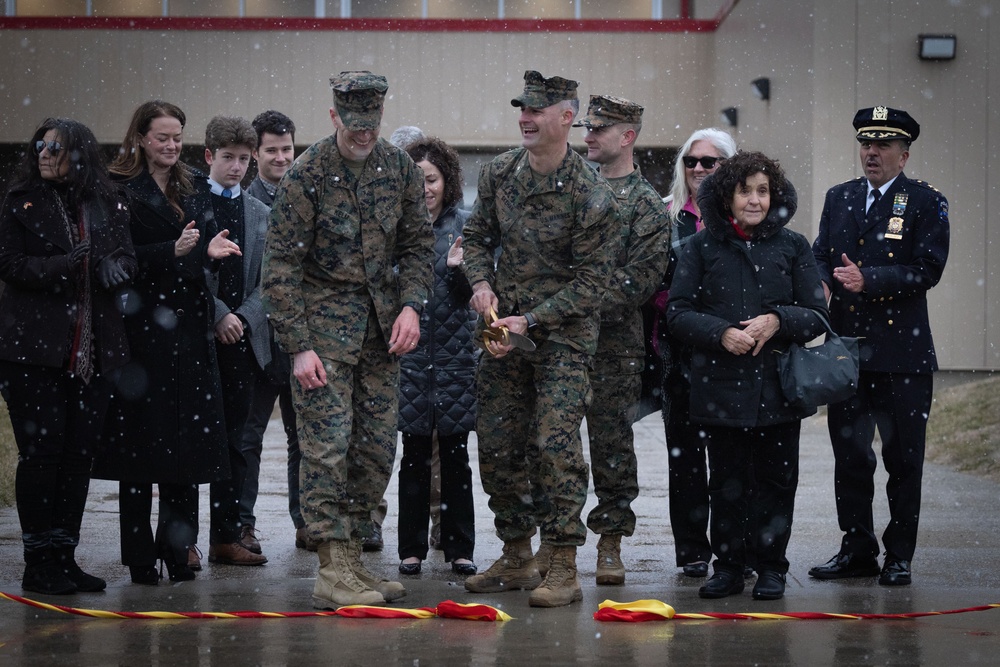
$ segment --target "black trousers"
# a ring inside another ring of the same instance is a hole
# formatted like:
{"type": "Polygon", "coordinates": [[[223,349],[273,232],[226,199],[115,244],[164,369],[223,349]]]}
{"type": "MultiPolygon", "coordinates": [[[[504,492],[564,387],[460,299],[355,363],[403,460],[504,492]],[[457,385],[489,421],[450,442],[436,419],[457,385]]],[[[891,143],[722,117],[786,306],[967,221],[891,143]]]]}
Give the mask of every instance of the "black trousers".
{"type": "Polygon", "coordinates": [[[679,567],[689,563],[711,561],[712,549],[708,536],[709,514],[708,472],[705,441],[701,436],[702,426],[690,422],[690,386],[677,365],[673,365],[663,384],[665,400],[662,411],[664,421],[666,445],[668,450],[669,514],[675,549],[676,565],[679,567]]]}
{"type": "Polygon", "coordinates": [[[244,338],[236,343],[216,345],[221,382],[224,414],[231,473],[230,479],[210,483],[210,544],[231,544],[239,539],[241,530],[240,507],[247,468],[247,463],[243,451],[243,431],[251,409],[256,378],[261,372],[248,340],[244,338]]]}
{"type": "Polygon", "coordinates": [[[933,393],[933,376],[929,374],[878,373],[861,371],[858,391],[853,398],[829,406],[828,425],[835,458],[835,492],[840,530],[844,532],[840,553],[869,557],[877,556],[880,548],[873,527],[874,472],[878,463],[872,445],[877,426],[882,443],[882,459],[889,477],[886,490],[891,519],[882,536],[887,557],[911,561],[915,549],[919,518],[926,429],[933,393]]]}
{"type": "Polygon", "coordinates": [[[157,527],[155,538],[150,523],[152,507],[152,484],[121,481],[119,485],[120,519],[122,562],[127,566],[152,566],[159,557],[174,563],[187,564],[188,547],[196,543],[198,514],[198,485],[158,483],[159,498],[157,527]]]}
{"type": "Polygon", "coordinates": [[[296,417],[292,400],[291,388],[288,382],[277,384],[264,373],[259,373],[255,383],[251,408],[243,431],[241,449],[247,466],[240,505],[240,524],[256,525],[254,510],[259,490],[259,477],[264,435],[276,401],[279,405],[283,428],[286,436],[289,514],[296,529],[306,526],[301,514],[299,495],[299,466],[301,458],[297,434],[296,417]]]}
{"type": "Polygon", "coordinates": [[[798,483],[800,420],[782,424],[745,428],[709,425],[701,425],[701,431],[707,443],[710,470],[711,538],[713,552],[716,557],[715,569],[740,572],[748,562],[748,549],[753,553],[754,566],[759,572],[772,571],[785,573],[789,570],[785,552],[791,532],[795,493],[798,483]]]}
{"type": "Polygon", "coordinates": [[[19,457],[15,480],[15,496],[25,552],[41,551],[53,547],[76,547],[79,542],[81,524],[89,487],[92,463],[112,394],[112,382],[97,373],[87,385],[77,377],[72,377],[63,369],[0,361],[0,392],[7,404],[19,457]]]}
{"type": "MultiPolygon", "coordinates": [[[[441,466],[441,542],[446,562],[461,558],[473,560],[475,538],[472,478],[467,446],[468,433],[447,436],[437,436],[441,466]]],[[[399,556],[401,560],[411,557],[426,559],[428,550],[428,526],[430,515],[430,502],[432,437],[402,433],[403,453],[399,474],[399,556]]]]}

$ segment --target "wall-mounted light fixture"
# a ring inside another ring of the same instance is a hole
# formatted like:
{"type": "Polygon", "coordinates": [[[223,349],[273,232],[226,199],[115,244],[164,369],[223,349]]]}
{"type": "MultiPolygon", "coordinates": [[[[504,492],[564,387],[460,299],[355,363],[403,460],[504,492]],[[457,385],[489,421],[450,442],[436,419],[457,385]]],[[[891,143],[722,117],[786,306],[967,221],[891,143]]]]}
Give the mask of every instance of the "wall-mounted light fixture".
{"type": "Polygon", "coordinates": [[[922,34],[918,36],[919,44],[919,58],[923,60],[950,60],[955,58],[957,46],[957,39],[955,35],[932,35],[922,34]]]}
{"type": "Polygon", "coordinates": [[[751,83],[754,95],[761,100],[768,101],[770,98],[770,79],[766,77],[762,77],[754,80],[751,83]]]}
{"type": "Polygon", "coordinates": [[[735,129],[738,125],[738,108],[734,107],[728,107],[720,110],[720,120],[727,125],[735,129]]]}

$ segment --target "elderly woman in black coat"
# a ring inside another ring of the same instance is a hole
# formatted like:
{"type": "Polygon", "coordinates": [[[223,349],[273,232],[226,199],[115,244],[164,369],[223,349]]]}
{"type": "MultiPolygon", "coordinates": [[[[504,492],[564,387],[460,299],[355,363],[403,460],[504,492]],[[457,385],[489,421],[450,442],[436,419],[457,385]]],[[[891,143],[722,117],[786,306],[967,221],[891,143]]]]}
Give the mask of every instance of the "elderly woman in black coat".
{"type": "Polygon", "coordinates": [[[0,278],[7,284],[0,298],[0,391],[7,402],[19,455],[15,487],[26,564],[22,586],[27,591],[55,594],[104,590],[106,581],[82,571],[75,560],[93,459],[112,393],[114,376],[129,356],[122,316],[115,293],[137,270],[128,230],[129,208],[108,176],[94,134],[74,119],[48,118],[35,131],[0,212],[0,278]]]}
{"type": "Polygon", "coordinates": [[[110,173],[123,181],[134,211],[131,232],[139,263],[139,273],[126,299],[126,326],[133,361],[124,368],[107,433],[109,442],[95,465],[96,477],[120,480],[122,558],[135,584],[157,584],[156,559],[163,559],[172,582],[195,578],[187,559],[197,533],[198,484],[228,479],[230,473],[219,376],[214,343],[214,302],[206,281],[205,267],[218,267],[213,261],[239,252],[239,248],[216,230],[207,180],[179,161],[185,115],[177,106],[155,99],[137,107],[110,173]],[[159,485],[159,510],[155,537],[150,524],[153,482],[159,485]]]}
{"type": "Polygon", "coordinates": [[[458,153],[437,138],[419,140],[406,149],[425,177],[425,198],[435,238],[435,279],[433,291],[421,314],[421,337],[417,349],[400,359],[399,425],[404,447],[399,476],[399,571],[404,574],[418,574],[427,555],[432,446],[436,436],[441,460],[441,547],[454,572],[465,576],[477,573],[472,560],[475,534],[471,472],[467,447],[468,435],[475,427],[475,399],[474,380],[476,356],[473,340],[477,316],[467,307],[473,291],[460,267],[462,258],[461,233],[469,213],[459,210],[462,181],[458,153]]]}
{"type": "Polygon", "coordinates": [[[685,371],[690,382],[690,414],[708,445],[710,475],[711,539],[715,559],[713,575],[699,593],[702,598],[719,598],[743,592],[746,547],[743,534],[748,519],[754,527],[757,577],[753,599],[773,600],[782,598],[788,565],[785,552],[790,534],[798,471],[800,420],[816,411],[790,406],[781,392],[776,358],[792,343],[804,344],[824,331],[826,304],[809,243],[802,235],[785,228],[796,209],[795,191],[778,164],[760,153],[739,152],[703,181],[697,197],[706,227],[689,240],[674,274],[667,316],[671,334],[692,349],[685,371]]]}

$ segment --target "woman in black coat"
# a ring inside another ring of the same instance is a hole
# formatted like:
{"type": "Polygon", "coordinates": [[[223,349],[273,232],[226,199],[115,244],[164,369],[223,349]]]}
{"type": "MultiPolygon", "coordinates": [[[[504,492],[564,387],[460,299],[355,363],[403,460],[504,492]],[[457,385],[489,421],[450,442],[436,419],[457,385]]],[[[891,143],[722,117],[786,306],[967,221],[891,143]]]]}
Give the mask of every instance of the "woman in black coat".
{"type": "Polygon", "coordinates": [[[48,118],[35,131],[0,212],[0,278],[7,284],[0,298],[0,389],[8,406],[19,455],[15,487],[26,565],[22,586],[27,591],[54,594],[104,590],[106,581],[82,571],[75,560],[95,449],[103,427],[117,370],[129,359],[122,314],[116,303],[116,292],[136,271],[136,261],[128,233],[129,207],[107,175],[95,136],[87,127],[73,120],[48,118]]]}
{"type": "Polygon", "coordinates": [[[758,579],[753,591],[754,599],[781,599],[789,563],[784,555],[790,534],[798,472],[800,420],[816,411],[791,406],[781,392],[776,358],[792,343],[804,344],[824,331],[825,299],[808,240],[785,227],[796,209],[795,191],[778,164],[760,153],[739,152],[703,181],[697,197],[706,228],[692,237],[681,256],[673,279],[667,317],[671,334],[692,350],[685,369],[690,385],[690,418],[699,425],[709,453],[712,551],[715,555],[714,574],[698,593],[704,598],[718,598],[742,592],[746,547],[743,535],[747,521],[756,528],[754,546],[758,579]]]}
{"type": "Polygon", "coordinates": [[[471,473],[467,447],[468,435],[475,427],[475,395],[474,382],[476,355],[473,340],[477,316],[467,307],[473,291],[460,267],[462,258],[461,233],[468,213],[457,209],[461,199],[461,172],[457,153],[438,138],[420,140],[406,149],[425,175],[425,198],[435,237],[435,287],[421,314],[421,337],[417,348],[400,359],[399,425],[404,447],[399,476],[399,571],[404,574],[418,574],[427,555],[432,446],[436,436],[441,460],[441,542],[446,562],[451,562],[453,571],[464,576],[477,573],[473,558],[475,532],[471,473]]]}
{"type": "Polygon", "coordinates": [[[132,237],[139,263],[139,273],[125,303],[127,330],[133,361],[123,369],[115,404],[115,423],[109,423],[109,444],[97,463],[94,476],[120,480],[122,558],[135,583],[156,584],[158,577],[154,564],[161,557],[172,581],[194,579],[194,573],[188,566],[188,553],[197,533],[198,484],[227,479],[230,473],[213,333],[213,300],[206,283],[205,268],[216,260],[240,250],[215,229],[207,181],[179,161],[185,116],[177,106],[157,100],[142,104],[135,112],[111,173],[123,180],[133,207],[132,237]],[[153,482],[159,485],[159,513],[155,539],[150,524],[153,482]]]}

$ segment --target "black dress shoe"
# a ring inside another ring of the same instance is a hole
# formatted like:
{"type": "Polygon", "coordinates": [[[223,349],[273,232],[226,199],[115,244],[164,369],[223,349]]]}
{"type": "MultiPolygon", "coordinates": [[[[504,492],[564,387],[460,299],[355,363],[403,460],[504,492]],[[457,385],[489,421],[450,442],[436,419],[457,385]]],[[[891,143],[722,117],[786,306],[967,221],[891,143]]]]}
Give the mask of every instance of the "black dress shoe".
{"type": "Polygon", "coordinates": [[[698,578],[706,577],[708,573],[708,563],[704,561],[698,561],[683,565],[682,570],[684,575],[689,577],[698,578]]]}
{"type": "Polygon", "coordinates": [[[160,578],[159,574],[154,566],[151,565],[147,566],[128,566],[132,583],[143,585],[157,585],[160,578]]]}
{"type": "Polygon", "coordinates": [[[902,586],[911,584],[911,572],[909,560],[893,559],[887,558],[879,576],[878,583],[884,586],[902,586]]]}
{"type": "Polygon", "coordinates": [[[422,562],[420,561],[414,563],[400,563],[398,567],[399,573],[405,575],[417,575],[421,573],[422,562]]]}
{"type": "Polygon", "coordinates": [[[830,580],[857,577],[871,577],[879,575],[880,571],[877,561],[873,558],[865,558],[852,555],[838,553],[825,564],[811,568],[808,573],[811,577],[819,579],[830,580]]]}
{"type": "Polygon", "coordinates": [[[709,580],[699,590],[699,597],[709,599],[715,599],[737,594],[742,593],[745,587],[745,583],[740,571],[734,572],[726,570],[717,570],[709,580]]]}
{"type": "Polygon", "coordinates": [[[757,581],[752,591],[752,598],[758,600],[777,600],[782,598],[785,590],[785,575],[776,571],[764,570],[759,573],[757,581]]]}
{"type": "Polygon", "coordinates": [[[362,538],[362,548],[364,552],[378,552],[382,551],[384,544],[381,526],[374,523],[372,525],[372,533],[370,536],[362,538]]]}
{"type": "Polygon", "coordinates": [[[452,561],[451,566],[453,573],[463,576],[471,576],[477,574],[477,566],[473,563],[459,563],[452,561]]]}
{"type": "MultiPolygon", "coordinates": [[[[195,572],[185,563],[175,563],[169,560],[164,559],[160,562],[167,567],[168,579],[173,582],[191,581],[196,578],[195,572]]],[[[162,568],[161,566],[160,578],[162,579],[162,568]]]]}

